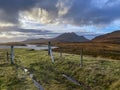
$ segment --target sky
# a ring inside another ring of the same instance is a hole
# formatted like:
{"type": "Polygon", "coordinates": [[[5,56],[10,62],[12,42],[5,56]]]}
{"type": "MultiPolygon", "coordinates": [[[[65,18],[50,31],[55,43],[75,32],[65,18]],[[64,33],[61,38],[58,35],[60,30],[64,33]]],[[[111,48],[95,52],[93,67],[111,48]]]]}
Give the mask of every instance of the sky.
{"type": "Polygon", "coordinates": [[[36,38],[51,38],[55,37],[60,34],[67,32],[74,32],[78,34],[86,37],[90,39],[94,38],[95,36],[103,34],[112,32],[116,30],[120,30],[120,10],[119,8],[120,4],[120,0],[0,0],[0,43],[3,42],[18,41],[22,41],[27,39],[36,38]]]}

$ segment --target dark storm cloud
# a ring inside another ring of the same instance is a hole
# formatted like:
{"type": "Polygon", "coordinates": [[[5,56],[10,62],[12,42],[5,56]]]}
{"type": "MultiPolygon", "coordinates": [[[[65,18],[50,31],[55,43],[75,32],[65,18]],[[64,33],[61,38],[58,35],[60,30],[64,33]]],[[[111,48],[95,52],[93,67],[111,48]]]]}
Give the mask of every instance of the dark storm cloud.
{"type": "Polygon", "coordinates": [[[6,11],[10,11],[14,12],[19,10],[23,10],[31,7],[35,5],[33,4],[35,4],[37,0],[0,0],[0,8],[6,10],[6,11]]]}
{"type": "Polygon", "coordinates": [[[30,8],[34,7],[37,2],[37,0],[0,0],[0,20],[3,22],[8,22],[17,23],[18,21],[18,12],[24,10],[30,9],[30,8]]]}
{"type": "MultiPolygon", "coordinates": [[[[73,23],[79,25],[95,24],[107,24],[115,20],[120,18],[120,10],[119,8],[120,4],[119,0],[114,1],[112,0],[108,0],[108,2],[101,7],[95,7],[98,6],[94,4],[96,3],[93,4],[92,2],[93,0],[77,0],[73,0],[73,3],[71,8],[68,12],[64,17],[65,18],[67,18],[68,22],[71,18],[72,22],[73,23]],[[114,3],[116,2],[117,4],[114,3]]],[[[98,0],[94,0],[95,1],[96,1],[98,0]]]]}
{"type": "Polygon", "coordinates": [[[1,11],[0,14],[0,22],[7,23],[15,23],[13,24],[18,23],[18,12],[14,12],[13,14],[13,12],[1,11]]]}
{"type": "Polygon", "coordinates": [[[53,15],[57,16],[56,13],[57,15],[57,10],[56,5],[58,0],[0,0],[0,11],[1,9],[0,14],[0,20],[4,22],[8,22],[17,23],[18,21],[18,15],[19,11],[29,10],[30,9],[34,7],[38,7],[45,10],[49,13],[50,13],[51,17],[53,15]]]}
{"type": "Polygon", "coordinates": [[[21,10],[26,10],[31,8],[35,6],[37,6],[43,9],[44,9],[49,12],[49,11],[53,11],[56,10],[56,5],[58,0],[0,0],[0,8],[8,12],[17,12],[21,10]]]}
{"type": "Polygon", "coordinates": [[[99,1],[101,0],[0,0],[0,18],[1,22],[8,22],[17,23],[18,21],[18,15],[19,11],[29,10],[30,9],[34,7],[38,7],[45,10],[49,13],[50,18],[54,19],[59,18],[66,22],[72,24],[79,25],[98,24],[107,24],[115,20],[120,18],[120,9],[119,11],[120,1],[118,0],[108,0],[101,8],[97,7],[96,3],[91,3],[94,2],[99,1]],[[68,7],[70,5],[70,8],[66,14],[60,17],[59,17],[58,10],[59,12],[59,7],[56,7],[58,1],[62,1],[62,3],[66,3],[65,1],[72,3],[72,4],[66,4],[65,8],[66,7],[68,7]]]}

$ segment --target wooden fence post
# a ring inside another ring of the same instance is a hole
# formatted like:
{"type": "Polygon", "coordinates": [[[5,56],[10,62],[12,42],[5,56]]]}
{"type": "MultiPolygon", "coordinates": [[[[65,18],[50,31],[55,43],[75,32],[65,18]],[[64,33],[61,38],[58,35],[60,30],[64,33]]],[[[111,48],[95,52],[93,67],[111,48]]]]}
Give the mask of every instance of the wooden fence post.
{"type": "Polygon", "coordinates": [[[7,62],[9,62],[9,53],[7,52],[6,54],[7,62]]]}
{"type": "Polygon", "coordinates": [[[50,55],[51,43],[52,42],[48,42],[48,55],[50,55]]]}
{"type": "Polygon", "coordinates": [[[52,62],[53,63],[54,63],[54,59],[51,47],[50,49],[50,54],[52,62]]]}
{"type": "Polygon", "coordinates": [[[83,64],[83,47],[81,50],[80,62],[80,65],[82,68],[83,64]]]}
{"type": "Polygon", "coordinates": [[[11,64],[14,64],[14,46],[11,46],[11,64]]]}
{"type": "Polygon", "coordinates": [[[52,62],[53,63],[54,63],[54,59],[51,46],[51,42],[49,40],[48,45],[48,55],[50,55],[52,62]]]}

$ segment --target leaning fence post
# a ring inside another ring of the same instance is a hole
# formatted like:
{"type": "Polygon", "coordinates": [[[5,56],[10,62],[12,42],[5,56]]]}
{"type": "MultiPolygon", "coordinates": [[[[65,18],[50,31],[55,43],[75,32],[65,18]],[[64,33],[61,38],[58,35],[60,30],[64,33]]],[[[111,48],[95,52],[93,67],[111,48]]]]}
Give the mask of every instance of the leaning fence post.
{"type": "Polygon", "coordinates": [[[14,46],[11,46],[11,64],[14,64],[14,46]]]}
{"type": "Polygon", "coordinates": [[[48,42],[48,55],[50,55],[50,54],[51,42],[48,42]]]}
{"type": "Polygon", "coordinates": [[[83,64],[83,47],[81,50],[80,62],[80,65],[82,68],[83,64]]]}
{"type": "Polygon", "coordinates": [[[54,59],[51,47],[50,49],[50,54],[52,62],[53,63],[54,63],[54,59]]]}

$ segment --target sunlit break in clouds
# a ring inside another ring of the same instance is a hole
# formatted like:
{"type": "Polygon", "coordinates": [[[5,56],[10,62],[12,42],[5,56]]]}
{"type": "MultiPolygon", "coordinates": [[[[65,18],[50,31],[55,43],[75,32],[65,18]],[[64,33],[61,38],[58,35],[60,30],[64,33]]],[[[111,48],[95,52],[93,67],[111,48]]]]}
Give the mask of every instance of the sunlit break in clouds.
{"type": "Polygon", "coordinates": [[[0,0],[0,42],[13,41],[20,41],[31,38],[51,38],[65,32],[75,32],[80,35],[87,36],[85,37],[92,35],[93,37],[100,34],[109,32],[120,29],[120,10],[119,8],[120,4],[120,0],[0,0]]]}

